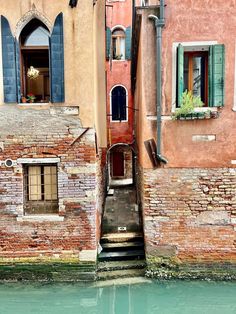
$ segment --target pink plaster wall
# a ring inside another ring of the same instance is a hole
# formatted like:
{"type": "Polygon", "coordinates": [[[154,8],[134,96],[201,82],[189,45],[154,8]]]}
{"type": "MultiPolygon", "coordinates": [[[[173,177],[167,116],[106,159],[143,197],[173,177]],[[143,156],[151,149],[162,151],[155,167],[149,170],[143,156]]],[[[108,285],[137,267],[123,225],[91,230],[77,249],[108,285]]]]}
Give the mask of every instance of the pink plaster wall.
{"type": "MultiPolygon", "coordinates": [[[[107,60],[106,64],[107,86],[107,115],[108,137],[108,144],[112,145],[117,142],[132,143],[133,139],[133,98],[131,92],[131,78],[130,80],[131,60],[113,60],[109,61],[107,60]],[[128,94],[128,122],[111,122],[111,118],[110,116],[111,112],[110,107],[111,106],[110,99],[110,90],[116,85],[120,85],[124,86],[127,90],[128,94]]],[[[123,26],[124,28],[132,26],[132,0],[127,0],[123,2],[118,2],[106,1],[106,23],[107,27],[112,28],[119,25],[123,26]]]]}
{"type": "MultiPolygon", "coordinates": [[[[163,115],[170,117],[172,102],[172,48],[174,42],[199,41],[215,41],[225,45],[225,105],[220,111],[219,119],[184,121],[177,121],[167,120],[162,122],[162,153],[169,161],[168,167],[231,167],[231,159],[236,159],[236,113],[232,111],[234,99],[235,62],[236,2],[232,0],[223,1],[217,0],[193,0],[178,0],[172,1],[166,0],[166,8],[165,12],[166,24],[163,30],[163,48],[162,52],[163,68],[162,76],[163,80],[162,94],[163,98],[163,115]],[[210,142],[192,142],[192,135],[216,135],[216,141],[210,142]]],[[[142,69],[143,78],[137,81],[136,98],[137,102],[142,103],[139,114],[145,122],[139,126],[138,135],[139,133],[138,144],[141,156],[141,163],[143,167],[150,169],[151,165],[142,140],[155,137],[156,123],[147,119],[147,115],[156,115],[155,104],[155,87],[152,83],[155,79],[155,30],[152,22],[147,17],[153,10],[143,10],[140,43],[142,50],[142,57],[139,49],[138,64],[138,69],[142,69]]]]}

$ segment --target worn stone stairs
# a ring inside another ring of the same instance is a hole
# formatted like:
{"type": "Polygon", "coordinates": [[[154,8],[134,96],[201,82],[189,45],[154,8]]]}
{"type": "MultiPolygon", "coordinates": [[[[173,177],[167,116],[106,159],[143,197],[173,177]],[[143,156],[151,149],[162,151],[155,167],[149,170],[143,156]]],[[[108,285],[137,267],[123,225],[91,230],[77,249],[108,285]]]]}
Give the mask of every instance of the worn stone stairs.
{"type": "Polygon", "coordinates": [[[141,233],[109,233],[103,235],[100,242],[102,250],[98,257],[98,264],[97,275],[99,280],[108,279],[118,278],[125,277],[129,277],[144,276],[146,264],[145,259],[144,244],[143,237],[141,233]]]}

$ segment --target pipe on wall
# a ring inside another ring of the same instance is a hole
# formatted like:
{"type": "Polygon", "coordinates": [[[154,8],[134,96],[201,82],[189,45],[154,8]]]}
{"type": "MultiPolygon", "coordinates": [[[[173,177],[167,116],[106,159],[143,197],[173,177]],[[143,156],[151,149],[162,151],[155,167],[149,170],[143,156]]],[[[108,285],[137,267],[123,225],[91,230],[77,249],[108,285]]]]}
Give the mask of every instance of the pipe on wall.
{"type": "Polygon", "coordinates": [[[166,158],[161,155],[161,135],[162,130],[161,126],[162,122],[161,120],[162,110],[162,77],[161,73],[162,65],[162,29],[165,25],[164,10],[165,3],[164,5],[164,0],[160,0],[160,17],[158,17],[154,15],[150,15],[147,17],[155,22],[156,34],[156,96],[157,102],[156,104],[157,116],[157,159],[161,162],[162,162],[166,164],[168,162],[166,158]]]}

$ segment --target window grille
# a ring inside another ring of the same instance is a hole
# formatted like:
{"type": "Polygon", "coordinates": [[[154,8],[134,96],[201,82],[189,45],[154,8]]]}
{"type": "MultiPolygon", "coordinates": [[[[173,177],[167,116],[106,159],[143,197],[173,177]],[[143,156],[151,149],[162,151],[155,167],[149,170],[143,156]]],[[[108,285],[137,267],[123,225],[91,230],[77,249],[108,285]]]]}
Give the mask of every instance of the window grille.
{"type": "Polygon", "coordinates": [[[58,198],[57,175],[57,167],[54,165],[26,165],[24,169],[24,210],[26,214],[37,214],[58,213],[58,198]]]}

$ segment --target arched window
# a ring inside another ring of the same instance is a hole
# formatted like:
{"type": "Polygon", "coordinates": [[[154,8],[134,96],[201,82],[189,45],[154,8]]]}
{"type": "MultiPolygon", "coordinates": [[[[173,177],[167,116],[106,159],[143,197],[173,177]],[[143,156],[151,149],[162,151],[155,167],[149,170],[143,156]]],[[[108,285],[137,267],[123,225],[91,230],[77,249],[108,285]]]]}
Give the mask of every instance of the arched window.
{"type": "Polygon", "coordinates": [[[126,89],[122,86],[117,86],[113,88],[111,94],[111,109],[112,121],[127,121],[127,96],[126,89]]]}
{"type": "Polygon", "coordinates": [[[42,22],[35,18],[34,18],[25,26],[21,33],[20,38],[21,58],[22,62],[21,66],[22,72],[22,94],[25,98],[30,99],[37,102],[49,102],[50,96],[49,53],[49,39],[50,35],[49,31],[46,27],[42,22]]]}
{"type": "Polygon", "coordinates": [[[1,16],[2,57],[3,75],[4,99],[4,103],[26,102],[38,102],[42,103],[47,102],[57,103],[65,101],[64,94],[64,47],[63,24],[63,14],[59,13],[56,18],[52,30],[49,23],[45,23],[36,15],[31,16],[27,24],[25,19],[22,27],[18,29],[16,38],[13,36],[7,17],[1,16]]]}
{"type": "Polygon", "coordinates": [[[125,34],[124,30],[120,28],[116,28],[112,33],[112,58],[116,60],[124,60],[125,58],[125,34]]]}

